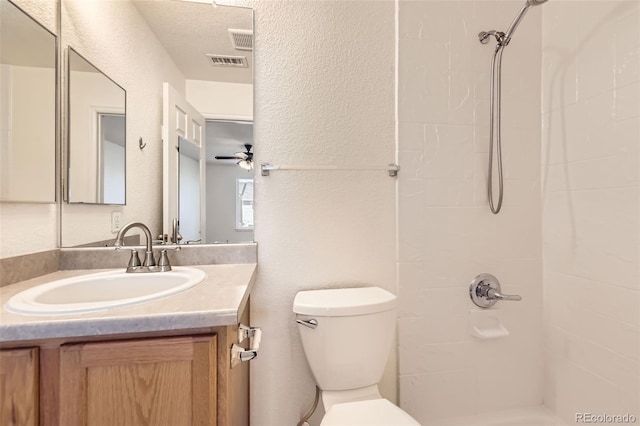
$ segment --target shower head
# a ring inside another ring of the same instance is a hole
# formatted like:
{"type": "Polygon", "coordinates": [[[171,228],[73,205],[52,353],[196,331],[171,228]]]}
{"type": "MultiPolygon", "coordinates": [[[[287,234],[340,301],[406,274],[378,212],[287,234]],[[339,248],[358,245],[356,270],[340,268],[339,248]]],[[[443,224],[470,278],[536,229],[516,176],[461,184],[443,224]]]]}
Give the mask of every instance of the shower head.
{"type": "Polygon", "coordinates": [[[514,20],[507,31],[504,36],[503,43],[502,43],[505,47],[509,42],[513,34],[524,17],[529,8],[534,6],[541,5],[549,0],[527,0],[525,4],[522,8],[519,13],[514,20]]]}
{"type": "Polygon", "coordinates": [[[479,32],[479,40],[482,44],[486,44],[491,36],[495,36],[499,48],[502,48],[508,45],[515,31],[527,12],[529,8],[540,5],[547,2],[549,0],[526,0],[526,2],[506,32],[506,34],[496,30],[479,32]]]}

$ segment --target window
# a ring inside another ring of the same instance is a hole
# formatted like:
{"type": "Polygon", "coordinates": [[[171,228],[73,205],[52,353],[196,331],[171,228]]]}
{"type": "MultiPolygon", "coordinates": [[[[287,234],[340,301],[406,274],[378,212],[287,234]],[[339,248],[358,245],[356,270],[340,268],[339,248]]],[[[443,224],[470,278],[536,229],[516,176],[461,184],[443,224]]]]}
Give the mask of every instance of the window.
{"type": "Polygon", "coordinates": [[[236,181],[236,230],[253,230],[254,226],[253,195],[253,179],[237,178],[236,181]]]}

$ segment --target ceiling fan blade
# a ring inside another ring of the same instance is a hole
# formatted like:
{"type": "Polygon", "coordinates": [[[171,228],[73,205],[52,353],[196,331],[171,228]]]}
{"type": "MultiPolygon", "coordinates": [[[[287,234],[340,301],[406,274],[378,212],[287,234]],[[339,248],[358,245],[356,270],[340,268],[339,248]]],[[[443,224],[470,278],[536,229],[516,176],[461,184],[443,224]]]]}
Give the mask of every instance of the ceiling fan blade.
{"type": "Polygon", "coordinates": [[[239,158],[235,156],[215,156],[214,158],[218,160],[238,160],[239,158]]]}
{"type": "Polygon", "coordinates": [[[243,152],[237,152],[234,154],[236,159],[237,157],[239,160],[243,160],[248,158],[249,157],[249,153],[243,152]]]}

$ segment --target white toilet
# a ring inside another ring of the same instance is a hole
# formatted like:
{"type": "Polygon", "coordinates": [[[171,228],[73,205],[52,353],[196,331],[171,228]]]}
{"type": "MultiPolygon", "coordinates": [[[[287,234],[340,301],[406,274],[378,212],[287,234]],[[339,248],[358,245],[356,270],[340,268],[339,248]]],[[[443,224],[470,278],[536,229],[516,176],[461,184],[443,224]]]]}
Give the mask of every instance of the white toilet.
{"type": "Polygon", "coordinates": [[[418,422],[401,409],[380,396],[378,384],[382,376],[391,347],[395,330],[397,301],[394,295],[379,287],[364,287],[305,291],[297,292],[293,308],[307,359],[317,383],[322,392],[322,399],[326,412],[320,426],[419,426],[418,422]]]}

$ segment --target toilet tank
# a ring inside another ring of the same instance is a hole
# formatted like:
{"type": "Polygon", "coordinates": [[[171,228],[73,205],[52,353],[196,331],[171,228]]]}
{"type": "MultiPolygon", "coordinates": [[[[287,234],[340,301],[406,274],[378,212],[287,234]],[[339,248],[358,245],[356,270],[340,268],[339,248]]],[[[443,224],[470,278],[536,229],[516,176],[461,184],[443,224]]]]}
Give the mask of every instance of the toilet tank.
{"type": "Polygon", "coordinates": [[[297,320],[306,321],[313,319],[318,322],[316,329],[297,323],[306,357],[318,385],[323,390],[349,390],[377,384],[381,379],[392,344],[395,331],[397,299],[392,293],[377,287],[327,289],[298,292],[294,300],[293,310],[297,320]]]}

